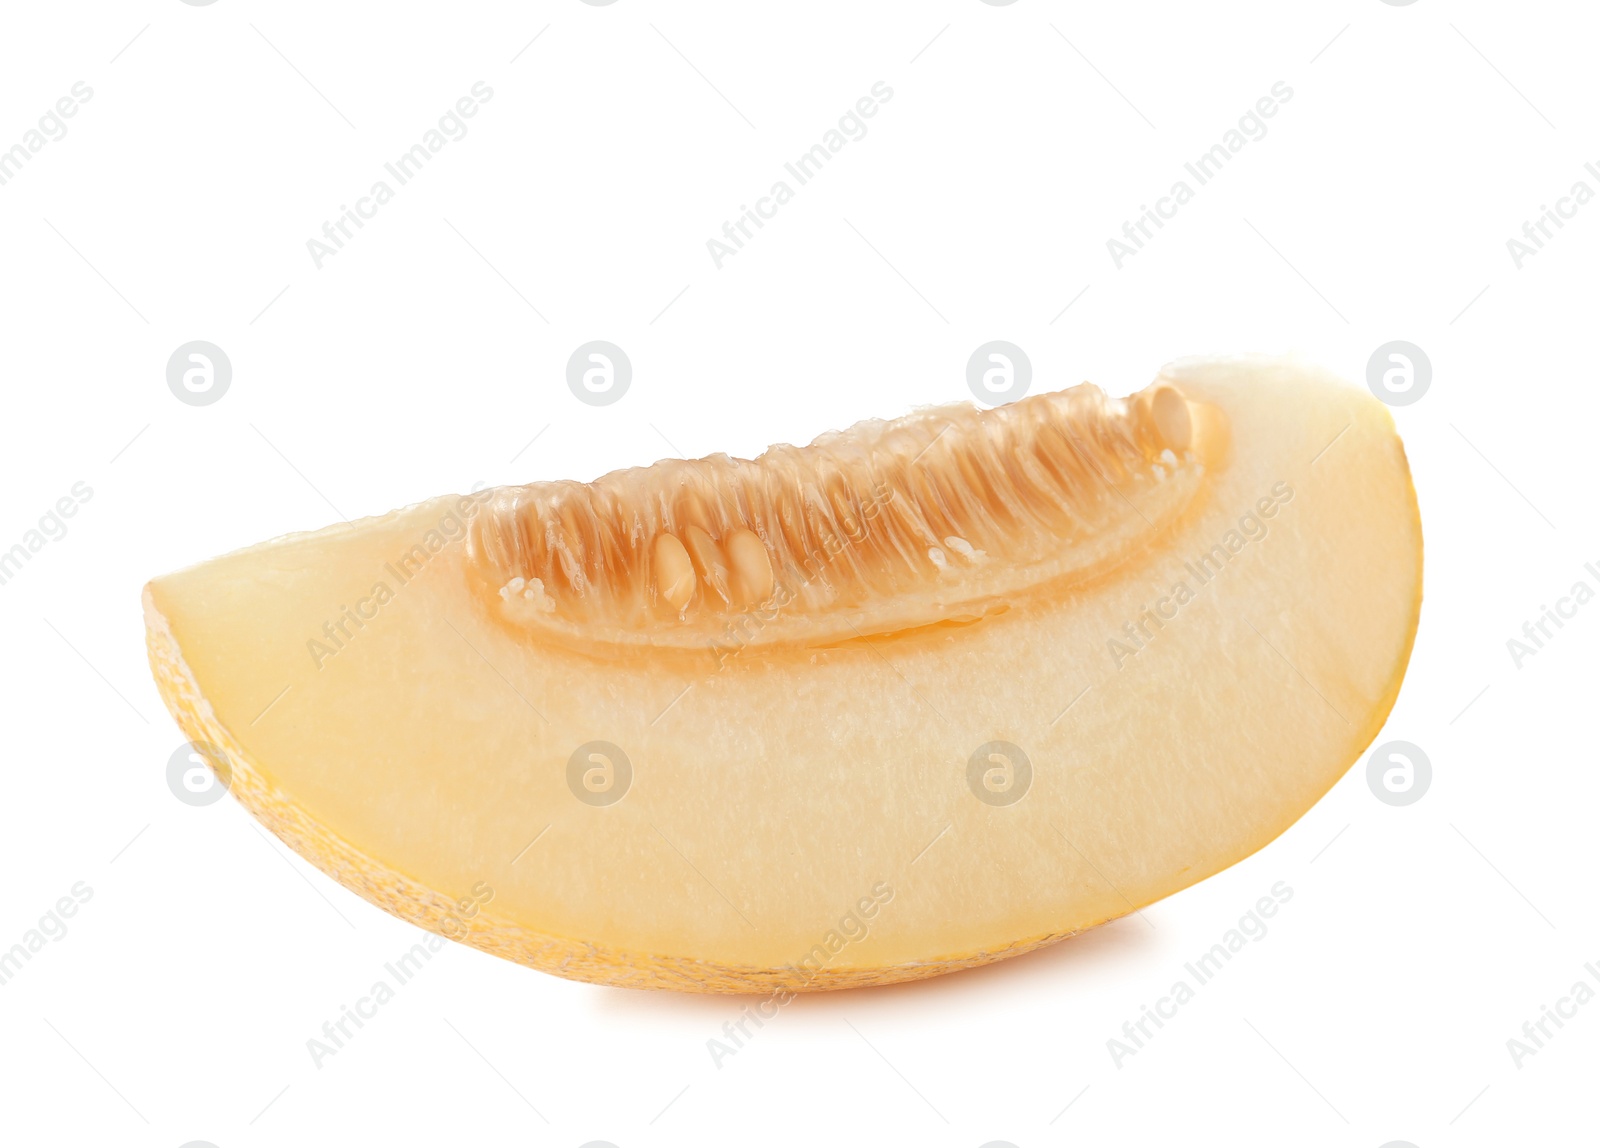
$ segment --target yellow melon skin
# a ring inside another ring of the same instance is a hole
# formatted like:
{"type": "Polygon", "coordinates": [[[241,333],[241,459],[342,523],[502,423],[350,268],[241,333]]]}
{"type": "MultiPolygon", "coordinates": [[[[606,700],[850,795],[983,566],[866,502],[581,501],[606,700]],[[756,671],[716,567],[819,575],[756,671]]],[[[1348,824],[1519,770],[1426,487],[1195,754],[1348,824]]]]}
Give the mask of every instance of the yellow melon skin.
{"type": "Polygon", "coordinates": [[[1180,361],[1160,375],[1224,422],[1226,450],[1209,459],[1193,503],[1106,570],[1012,595],[985,616],[813,644],[754,641],[719,665],[699,652],[556,641],[504,622],[459,531],[399,580],[394,563],[455,513],[466,519],[482,500],[439,499],[369,520],[276,540],[150,582],[143,596],[151,665],[162,695],[187,737],[225,757],[233,794],[272,831],[328,875],[398,917],[525,965],[592,983],[716,992],[812,991],[891,983],[988,963],[1062,939],[1187,887],[1267,845],[1329,789],[1378,733],[1396,697],[1415,635],[1422,593],[1422,533],[1405,455],[1386,408],[1368,395],[1302,363],[1249,359],[1180,361]],[[630,789],[613,805],[584,804],[567,784],[573,751],[595,740],[622,746],[634,770],[630,789]],[[995,740],[1023,747],[1034,772],[1025,796],[1010,805],[980,800],[968,780],[973,752],[995,740]],[[330,657],[308,650],[346,606],[358,608],[383,581],[392,592],[330,657]],[[1218,572],[1201,581],[1194,560],[1209,552],[1218,572]]]}

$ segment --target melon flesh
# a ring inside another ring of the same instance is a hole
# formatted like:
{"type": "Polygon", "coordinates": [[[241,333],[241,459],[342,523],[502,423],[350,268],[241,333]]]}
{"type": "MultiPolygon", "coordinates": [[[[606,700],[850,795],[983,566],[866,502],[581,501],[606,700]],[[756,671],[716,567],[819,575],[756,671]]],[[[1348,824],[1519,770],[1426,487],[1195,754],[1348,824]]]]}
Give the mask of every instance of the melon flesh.
{"type": "Polygon", "coordinates": [[[1015,955],[1133,911],[1219,871],[1270,843],[1327,791],[1375,736],[1392,706],[1410,653],[1421,601],[1422,530],[1404,452],[1386,408],[1367,394],[1300,363],[1254,359],[1180,361],[1126,403],[1081,388],[984,412],[956,406],[857,428],[753,461],[672,462],[584,484],[545,484],[436,499],[384,516],[275,540],[150,582],[143,596],[152,668],[177,722],[228,774],[232,793],[275,833],[329,875],[393,914],[485,950],[562,976],[608,984],[727,992],[832,989],[930,976],[1015,955]],[[620,801],[592,804],[579,791],[623,775],[610,746],[623,752],[632,776],[620,801]],[[997,741],[1021,748],[1032,776],[1016,801],[1017,771],[979,749],[997,741]]]}

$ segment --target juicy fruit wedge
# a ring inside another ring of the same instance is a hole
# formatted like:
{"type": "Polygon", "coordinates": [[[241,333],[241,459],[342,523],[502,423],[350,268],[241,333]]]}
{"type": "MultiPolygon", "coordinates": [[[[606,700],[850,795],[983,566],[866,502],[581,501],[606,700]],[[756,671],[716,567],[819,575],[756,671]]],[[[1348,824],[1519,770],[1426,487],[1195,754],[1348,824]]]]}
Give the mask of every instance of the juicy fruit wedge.
{"type": "Polygon", "coordinates": [[[1245,360],[1179,362],[1128,401],[1083,386],[980,413],[963,404],[870,423],[749,462],[720,457],[615,473],[592,483],[544,483],[436,499],[385,516],[272,541],[151,582],[144,594],[151,662],[163,695],[187,735],[230,772],[233,793],[271,829],[325,872],[398,917],[560,976],[618,985],[724,991],[832,989],[925,977],[1018,954],[1135,910],[1239,861],[1283,832],[1340,777],[1380,728],[1399,689],[1421,607],[1421,531],[1406,459],[1386,409],[1366,394],[1297,363],[1245,360]]]}

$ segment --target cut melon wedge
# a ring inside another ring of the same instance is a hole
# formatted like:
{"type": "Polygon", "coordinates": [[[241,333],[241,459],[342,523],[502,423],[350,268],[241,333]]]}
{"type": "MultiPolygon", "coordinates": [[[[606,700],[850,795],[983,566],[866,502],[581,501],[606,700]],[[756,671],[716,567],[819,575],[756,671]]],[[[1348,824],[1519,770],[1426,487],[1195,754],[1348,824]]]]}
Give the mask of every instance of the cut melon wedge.
{"type": "Polygon", "coordinates": [[[1272,359],[1175,363],[1128,401],[1083,386],[981,412],[962,404],[871,423],[753,460],[671,461],[585,483],[545,483],[439,498],[388,515],[276,540],[150,582],[143,596],[151,664],[163,696],[187,736],[227,770],[232,793],[270,829],[329,875],[396,916],[498,955],[570,978],[615,985],[734,992],[834,989],[925,977],[1013,956],[1126,914],[1222,870],[1274,840],[1332,786],[1380,729],[1399,689],[1419,617],[1423,541],[1405,454],[1385,406],[1313,368],[1272,359]]]}

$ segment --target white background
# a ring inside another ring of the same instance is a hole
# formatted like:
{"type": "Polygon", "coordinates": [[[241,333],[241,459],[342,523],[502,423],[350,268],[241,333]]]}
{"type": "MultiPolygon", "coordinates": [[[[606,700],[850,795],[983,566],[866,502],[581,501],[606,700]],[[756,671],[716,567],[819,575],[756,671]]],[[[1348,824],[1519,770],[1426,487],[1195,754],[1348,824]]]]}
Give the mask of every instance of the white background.
{"type": "Polygon", "coordinates": [[[1600,560],[1592,503],[1598,206],[1589,205],[1519,271],[1505,243],[1600,160],[1594,14],[1579,3],[1066,4],[764,5],[570,2],[420,4],[130,0],[8,6],[0,23],[0,148],[16,143],[79,80],[94,96],[0,192],[5,402],[0,549],[15,543],[78,481],[94,496],[0,593],[8,748],[0,828],[0,948],[9,947],[80,880],[93,898],[0,992],[0,1139],[21,1144],[349,1145],[483,1140],[511,1144],[1041,1144],[1454,1145],[1593,1143],[1600,1003],[1589,1004],[1519,1069],[1505,1044],[1600,960],[1594,875],[1596,605],[1518,670],[1505,643],[1600,560]],[[1406,809],[1379,803],[1358,766],[1290,831],[1253,858],[1142,913],[1031,957],[925,984],[802,999],[717,1069],[705,1048],[743,1002],[570,984],[452,944],[337,1056],[314,1068],[305,1043],[420,936],[310,869],[230,801],[191,809],[167,791],[164,763],[180,741],[146,669],[138,591],[146,578],[264,538],[487,483],[587,477],[673,453],[741,452],[967,394],[963,366],[976,345],[1003,337],[1028,351],[1038,391],[1092,379],[1118,395],[1142,387],[1169,358],[1212,351],[1298,351],[1360,381],[1373,348],[1394,338],[1419,344],[1435,370],[1425,398],[1396,412],[1420,493],[1427,544],[1426,603],[1410,673],[1385,733],[1426,749],[1433,787],[1406,809]],[[1295,891],[1270,928],[1134,1057],[1115,1067],[1106,1045],[1278,880],[1295,891]],[[880,79],[895,94],[856,140],[719,271],[705,244],[880,79]],[[305,244],[480,79],[495,95],[431,164],[319,271],[305,244]],[[1105,245],[1280,80],[1294,97],[1236,159],[1119,271],[1105,245]],[[614,407],[582,406],[562,378],[570,351],[597,337],[627,349],[633,389],[614,407]],[[218,343],[233,362],[232,387],[215,406],[186,407],[166,387],[167,356],[193,338],[218,343]]]}

